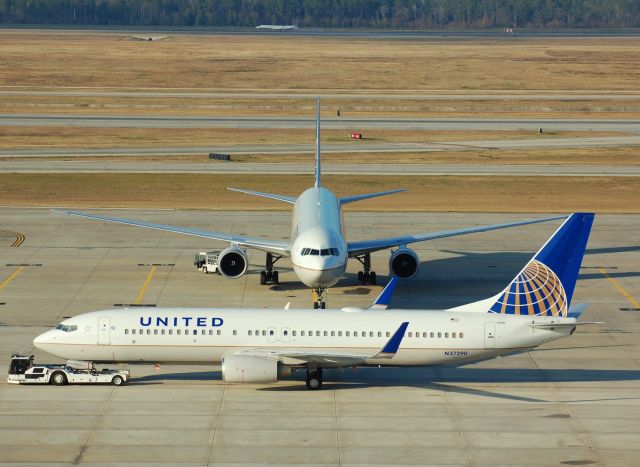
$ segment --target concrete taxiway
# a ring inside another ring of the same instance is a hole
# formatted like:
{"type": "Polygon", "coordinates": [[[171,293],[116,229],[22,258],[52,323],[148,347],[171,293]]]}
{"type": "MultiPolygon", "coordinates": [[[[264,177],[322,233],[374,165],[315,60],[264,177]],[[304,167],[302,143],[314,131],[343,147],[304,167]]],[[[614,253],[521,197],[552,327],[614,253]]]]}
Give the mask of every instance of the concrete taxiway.
{"type": "MultiPolygon", "coordinates": [[[[218,366],[130,365],[135,380],[128,386],[15,387],[0,379],[0,463],[112,464],[117,463],[215,465],[229,464],[524,466],[574,465],[635,466],[640,455],[640,271],[640,216],[602,215],[596,219],[574,300],[591,304],[583,319],[606,323],[582,327],[572,336],[524,354],[456,368],[365,369],[328,372],[323,391],[306,391],[302,373],[273,385],[223,385],[218,366]]],[[[278,263],[283,284],[274,288],[258,286],[258,273],[264,254],[251,252],[251,273],[235,281],[195,272],[192,262],[194,252],[223,246],[217,242],[62,216],[45,209],[0,208],[0,355],[32,351],[32,337],[70,315],[125,304],[168,306],[229,306],[280,308],[290,301],[292,308],[309,306],[312,294],[296,281],[287,261],[278,263]]],[[[417,244],[422,263],[421,273],[398,287],[392,306],[443,308],[483,298],[499,291],[557,227],[557,222],[417,244]]],[[[526,218],[536,215],[397,213],[353,213],[345,214],[350,239],[384,236],[402,232],[421,232],[526,218]]],[[[279,238],[287,237],[290,226],[287,212],[99,211],[104,214],[279,238]]],[[[382,287],[358,285],[355,276],[358,265],[352,262],[344,279],[328,295],[329,306],[367,306],[382,287]]],[[[388,252],[375,253],[372,260],[382,283],[386,278],[388,252]]],[[[36,359],[43,362],[57,359],[37,352],[36,359]]]]}

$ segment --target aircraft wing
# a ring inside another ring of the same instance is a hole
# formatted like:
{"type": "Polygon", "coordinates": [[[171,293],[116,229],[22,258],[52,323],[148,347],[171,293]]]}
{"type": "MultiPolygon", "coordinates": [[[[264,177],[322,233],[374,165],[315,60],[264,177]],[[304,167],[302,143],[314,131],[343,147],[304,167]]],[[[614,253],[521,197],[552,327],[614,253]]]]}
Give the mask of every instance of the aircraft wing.
{"type": "Polygon", "coordinates": [[[523,221],[474,227],[459,229],[433,232],[371,240],[348,242],[348,253],[351,258],[362,254],[395,247],[412,243],[468,234],[532,224],[555,220],[564,219],[568,216],[564,215],[523,221]]]}
{"type": "Polygon", "coordinates": [[[385,345],[376,353],[372,355],[319,351],[300,350],[285,348],[281,349],[265,348],[249,348],[237,351],[236,354],[249,355],[266,358],[276,359],[286,364],[293,365],[302,365],[313,363],[320,367],[329,368],[329,367],[336,368],[365,364],[368,359],[392,359],[396,354],[405,335],[409,322],[403,322],[389,339],[385,345]]]}
{"type": "Polygon", "coordinates": [[[140,227],[205,238],[225,241],[243,246],[265,251],[284,256],[290,256],[290,243],[285,241],[272,240],[255,237],[189,228],[150,223],[120,218],[115,218],[90,214],[74,211],[52,210],[56,212],[73,216],[140,227]]]}

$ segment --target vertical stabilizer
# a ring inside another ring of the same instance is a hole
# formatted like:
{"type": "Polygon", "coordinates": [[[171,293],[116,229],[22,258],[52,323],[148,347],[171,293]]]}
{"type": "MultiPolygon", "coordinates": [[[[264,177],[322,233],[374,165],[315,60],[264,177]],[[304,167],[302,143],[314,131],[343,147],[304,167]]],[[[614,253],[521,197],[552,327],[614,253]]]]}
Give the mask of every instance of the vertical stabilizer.
{"type": "Polygon", "coordinates": [[[497,296],[497,300],[490,308],[489,312],[495,313],[538,316],[567,316],[580,267],[585,251],[594,216],[590,213],[575,213],[570,216],[502,293],[497,296]]]}
{"type": "Polygon", "coordinates": [[[321,172],[320,149],[320,97],[317,97],[316,127],[316,151],[315,158],[316,162],[315,169],[315,187],[317,188],[321,186],[321,172]]]}

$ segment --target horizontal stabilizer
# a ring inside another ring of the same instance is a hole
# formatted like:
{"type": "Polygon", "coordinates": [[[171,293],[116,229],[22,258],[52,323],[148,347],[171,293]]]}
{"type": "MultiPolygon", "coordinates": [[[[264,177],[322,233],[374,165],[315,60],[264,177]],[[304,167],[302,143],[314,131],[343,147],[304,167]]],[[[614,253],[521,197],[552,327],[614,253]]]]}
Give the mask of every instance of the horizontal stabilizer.
{"type": "Polygon", "coordinates": [[[231,191],[243,193],[252,195],[280,201],[285,202],[291,204],[295,204],[297,198],[289,196],[267,193],[253,191],[228,187],[227,189],[231,191]]]}
{"type": "Polygon", "coordinates": [[[397,193],[404,192],[407,190],[405,189],[397,189],[381,192],[372,193],[340,198],[341,205],[347,204],[353,202],[371,198],[384,196],[397,193]]]}

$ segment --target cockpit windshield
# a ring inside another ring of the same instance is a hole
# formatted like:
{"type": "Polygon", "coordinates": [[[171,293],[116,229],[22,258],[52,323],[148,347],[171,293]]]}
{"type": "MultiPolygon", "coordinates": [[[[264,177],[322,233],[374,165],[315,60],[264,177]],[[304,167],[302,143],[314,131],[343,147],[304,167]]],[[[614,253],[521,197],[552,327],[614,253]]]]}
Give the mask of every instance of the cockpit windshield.
{"type": "Polygon", "coordinates": [[[55,329],[64,331],[65,332],[72,332],[77,330],[79,326],[75,325],[70,325],[58,324],[55,329]]]}
{"type": "Polygon", "coordinates": [[[336,248],[332,248],[320,249],[322,250],[307,248],[303,248],[301,252],[302,256],[312,255],[313,256],[339,256],[339,250],[336,248]]]}

